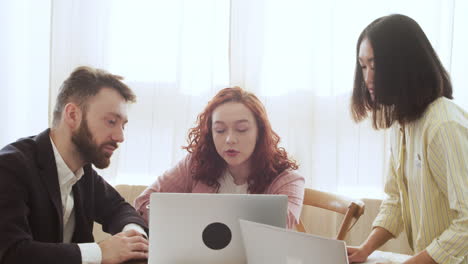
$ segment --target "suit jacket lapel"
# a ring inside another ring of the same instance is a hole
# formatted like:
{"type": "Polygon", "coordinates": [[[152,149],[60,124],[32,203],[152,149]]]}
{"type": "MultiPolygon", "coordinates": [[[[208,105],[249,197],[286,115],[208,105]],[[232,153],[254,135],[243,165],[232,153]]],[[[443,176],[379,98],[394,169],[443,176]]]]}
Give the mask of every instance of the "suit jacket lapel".
{"type": "Polygon", "coordinates": [[[39,174],[46,187],[50,198],[56,210],[58,219],[60,224],[59,241],[62,241],[63,237],[63,212],[62,207],[61,196],[56,163],[49,135],[50,130],[47,129],[36,137],[36,140],[38,149],[37,153],[39,153],[38,158],[39,170],[39,174]]]}

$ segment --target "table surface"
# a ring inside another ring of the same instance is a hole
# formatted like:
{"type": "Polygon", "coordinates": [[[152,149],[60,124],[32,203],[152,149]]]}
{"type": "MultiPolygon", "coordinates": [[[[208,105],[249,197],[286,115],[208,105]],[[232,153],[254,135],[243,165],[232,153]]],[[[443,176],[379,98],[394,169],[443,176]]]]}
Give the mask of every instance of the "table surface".
{"type": "MultiPolygon", "coordinates": [[[[375,251],[370,255],[368,259],[364,264],[373,264],[382,262],[385,263],[401,263],[411,257],[411,256],[407,255],[389,252],[379,251],[375,251]]],[[[131,261],[125,263],[127,264],[147,264],[146,260],[142,261],[131,261]]]]}
{"type": "Polygon", "coordinates": [[[367,264],[382,263],[380,262],[386,263],[390,262],[391,263],[402,263],[411,257],[412,256],[407,255],[389,252],[379,251],[375,251],[370,255],[368,259],[365,263],[367,264]]]}

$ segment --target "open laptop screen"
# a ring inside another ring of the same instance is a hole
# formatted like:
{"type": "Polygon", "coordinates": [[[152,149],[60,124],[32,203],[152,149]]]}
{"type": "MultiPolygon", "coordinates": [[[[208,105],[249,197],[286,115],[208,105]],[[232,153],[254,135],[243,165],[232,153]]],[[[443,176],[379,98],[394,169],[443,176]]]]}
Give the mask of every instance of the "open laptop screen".
{"type": "Polygon", "coordinates": [[[169,193],[152,193],[150,199],[149,226],[150,230],[149,247],[149,263],[163,263],[167,264],[190,263],[202,263],[206,264],[217,263],[247,263],[238,219],[243,219],[280,227],[286,227],[287,213],[287,195],[219,194],[169,193]]]}

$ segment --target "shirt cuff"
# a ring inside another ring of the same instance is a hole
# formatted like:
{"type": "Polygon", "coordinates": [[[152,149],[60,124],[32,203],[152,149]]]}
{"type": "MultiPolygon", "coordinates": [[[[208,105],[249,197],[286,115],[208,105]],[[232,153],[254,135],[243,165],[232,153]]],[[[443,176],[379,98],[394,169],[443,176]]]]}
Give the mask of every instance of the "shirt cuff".
{"type": "Polygon", "coordinates": [[[464,257],[456,257],[446,252],[439,244],[439,240],[437,239],[436,239],[432,241],[432,242],[426,249],[427,252],[434,261],[440,264],[456,264],[461,263],[464,259],[464,257]]]}
{"type": "Polygon", "coordinates": [[[148,236],[144,229],[141,226],[134,223],[130,223],[130,224],[125,225],[122,231],[123,232],[130,230],[134,230],[138,232],[144,236],[146,238],[148,238],[148,236]]]}
{"type": "Polygon", "coordinates": [[[100,248],[98,244],[96,243],[80,243],[78,245],[80,249],[81,253],[82,260],[82,264],[100,264],[102,260],[102,253],[100,248]]]}
{"type": "Polygon", "coordinates": [[[379,227],[386,229],[389,232],[396,238],[403,230],[403,224],[400,220],[398,216],[394,217],[391,217],[384,214],[379,214],[375,219],[372,224],[372,228],[379,227]]]}

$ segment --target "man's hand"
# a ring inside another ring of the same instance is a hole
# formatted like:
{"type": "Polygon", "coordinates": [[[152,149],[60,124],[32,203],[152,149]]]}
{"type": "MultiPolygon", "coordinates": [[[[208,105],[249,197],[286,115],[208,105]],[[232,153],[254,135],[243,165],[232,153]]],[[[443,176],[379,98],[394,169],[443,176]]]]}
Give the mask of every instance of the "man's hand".
{"type": "Polygon", "coordinates": [[[347,249],[348,259],[349,263],[361,263],[367,261],[367,259],[369,255],[362,247],[347,247],[347,249]]]}
{"type": "Polygon", "coordinates": [[[136,259],[148,259],[148,242],[141,234],[134,230],[129,230],[117,234],[97,244],[100,246],[102,254],[102,264],[108,264],[121,263],[129,260],[136,259]]]}

